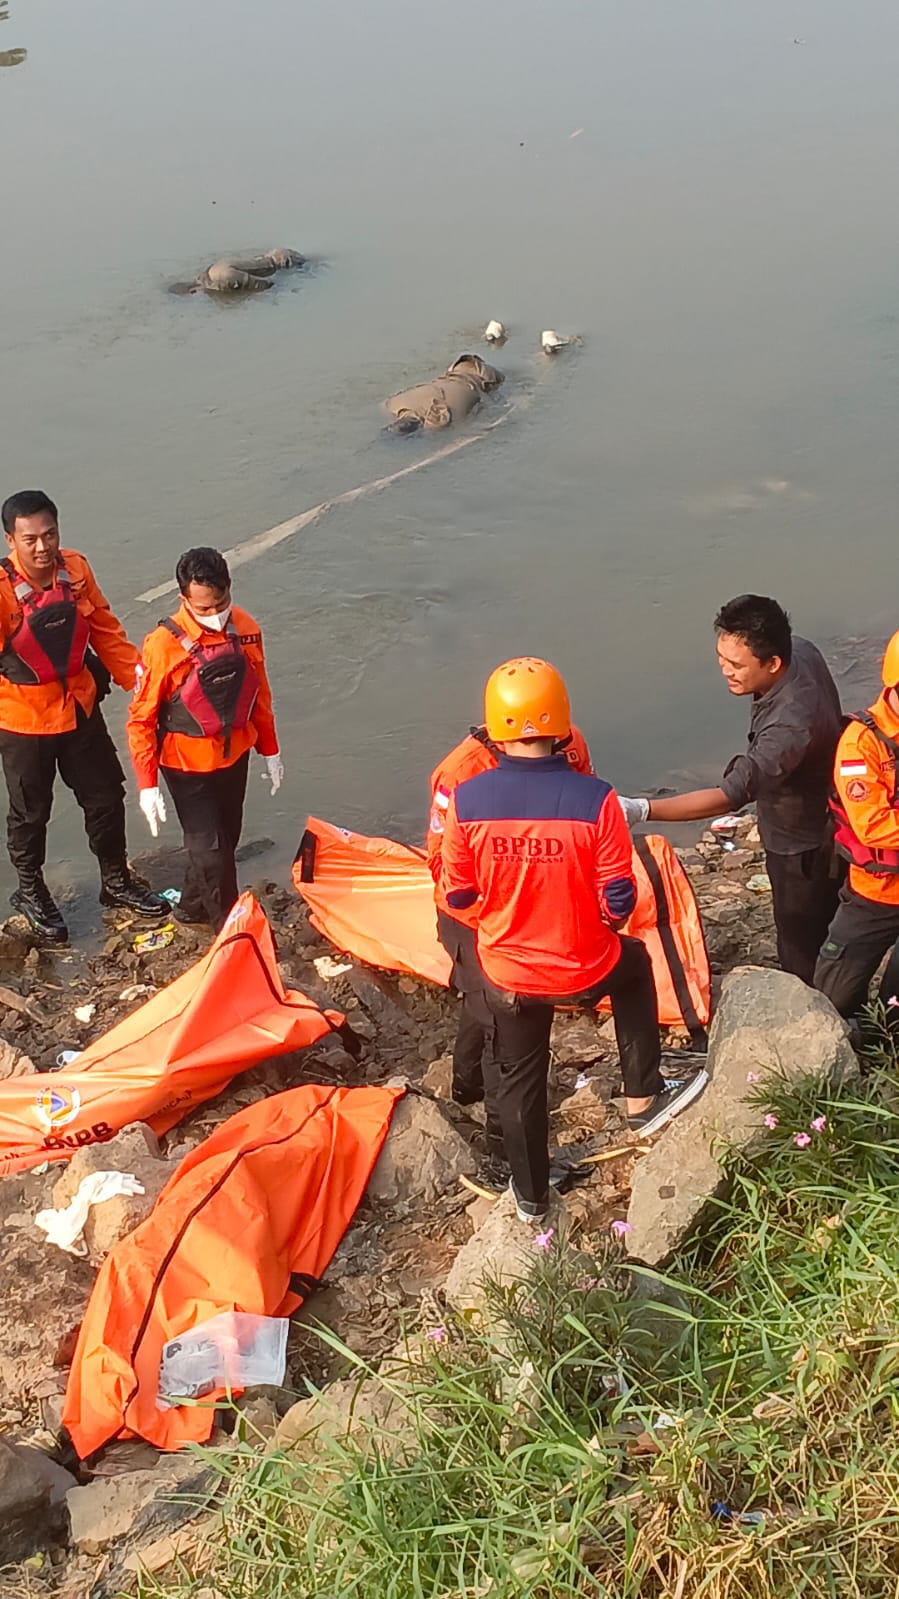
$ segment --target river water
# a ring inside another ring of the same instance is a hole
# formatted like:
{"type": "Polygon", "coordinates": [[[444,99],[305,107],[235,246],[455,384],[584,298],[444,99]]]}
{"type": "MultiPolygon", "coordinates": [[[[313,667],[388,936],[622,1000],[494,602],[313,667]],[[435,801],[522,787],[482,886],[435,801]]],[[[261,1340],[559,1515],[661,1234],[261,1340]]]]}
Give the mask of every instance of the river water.
{"type": "MultiPolygon", "coordinates": [[[[625,792],[712,779],[744,736],[747,708],[728,696],[715,666],[710,621],[719,602],[747,588],[778,595],[802,631],[835,649],[844,669],[898,623],[894,576],[899,398],[899,116],[896,99],[899,14],[890,0],[766,0],[730,7],[717,0],[460,0],[444,8],[401,0],[257,0],[253,3],[1,0],[0,117],[4,147],[0,412],[1,492],[41,485],[59,501],[65,541],[85,551],[136,640],[166,609],[135,597],[170,576],[177,554],[194,542],[229,547],[336,494],[394,472],[433,450],[433,441],[384,438],[378,401],[471,348],[489,317],[506,321],[504,425],[477,444],[327,515],[237,572],[234,592],[264,627],[288,777],[277,799],[253,776],[246,835],[274,839],[264,870],[284,872],[307,810],[356,828],[421,838],[429,768],[478,716],[483,680],[510,653],[544,653],[564,670],[599,768],[625,792]],[[279,244],[302,250],[315,264],[239,306],[165,292],[219,254],[279,244]],[[551,363],[537,348],[544,326],[583,337],[551,363]]],[[[58,791],[48,877],[83,888],[86,921],[95,920],[93,873],[70,795],[58,791]]],[[[132,801],[132,851],[149,843],[132,801]]]]}

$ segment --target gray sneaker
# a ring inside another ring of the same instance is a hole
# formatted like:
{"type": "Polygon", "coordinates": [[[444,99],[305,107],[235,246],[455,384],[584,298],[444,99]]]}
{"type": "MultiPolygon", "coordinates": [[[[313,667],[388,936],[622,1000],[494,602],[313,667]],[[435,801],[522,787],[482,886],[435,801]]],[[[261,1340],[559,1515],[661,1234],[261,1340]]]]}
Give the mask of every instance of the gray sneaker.
{"type": "Polygon", "coordinates": [[[679,1114],[701,1094],[708,1082],[708,1072],[703,1070],[685,1082],[675,1085],[668,1082],[660,1094],[656,1095],[649,1107],[637,1115],[627,1117],[628,1129],[647,1136],[659,1131],[679,1114]]]}

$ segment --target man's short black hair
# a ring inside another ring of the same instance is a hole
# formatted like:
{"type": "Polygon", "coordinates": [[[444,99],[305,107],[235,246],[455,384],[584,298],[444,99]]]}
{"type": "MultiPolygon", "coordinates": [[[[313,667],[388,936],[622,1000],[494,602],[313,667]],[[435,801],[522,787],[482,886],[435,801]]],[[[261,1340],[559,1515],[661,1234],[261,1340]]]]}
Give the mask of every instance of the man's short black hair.
{"type": "Polygon", "coordinates": [[[721,607],[714,621],[715,631],[732,635],[742,640],[762,664],[777,656],[788,666],[792,656],[792,633],[789,615],[774,598],[751,594],[744,594],[733,599],[721,607]]]}
{"type": "Polygon", "coordinates": [[[42,490],[24,490],[11,495],[4,501],[0,510],[0,517],[5,533],[10,534],[14,531],[16,520],[20,517],[25,518],[48,510],[58,523],[58,509],[54,502],[42,490]]]}
{"type": "Polygon", "coordinates": [[[178,561],[175,575],[181,595],[186,595],[190,584],[194,583],[220,590],[228,589],[230,585],[230,572],[224,556],[212,547],[196,547],[185,552],[178,561]]]}

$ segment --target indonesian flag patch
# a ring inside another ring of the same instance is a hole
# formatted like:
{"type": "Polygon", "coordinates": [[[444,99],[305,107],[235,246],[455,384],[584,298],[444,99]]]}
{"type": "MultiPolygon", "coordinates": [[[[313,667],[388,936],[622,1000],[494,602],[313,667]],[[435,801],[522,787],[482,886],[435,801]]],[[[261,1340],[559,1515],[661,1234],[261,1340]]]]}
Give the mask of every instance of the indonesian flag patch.
{"type": "Polygon", "coordinates": [[[841,760],[840,765],[840,775],[845,778],[866,776],[868,771],[867,764],[862,759],[854,758],[855,759],[841,760]]]}
{"type": "Polygon", "coordinates": [[[441,809],[445,810],[449,808],[450,792],[442,786],[438,786],[435,791],[434,798],[434,804],[441,809]]]}

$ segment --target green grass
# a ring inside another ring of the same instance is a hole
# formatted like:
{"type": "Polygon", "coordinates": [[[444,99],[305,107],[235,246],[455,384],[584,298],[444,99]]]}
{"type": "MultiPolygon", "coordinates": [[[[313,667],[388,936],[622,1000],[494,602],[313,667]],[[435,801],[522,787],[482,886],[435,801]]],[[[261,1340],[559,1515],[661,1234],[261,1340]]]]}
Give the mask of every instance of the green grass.
{"type": "Polygon", "coordinates": [[[394,1379],[409,1408],[410,1432],[399,1454],[378,1437],[365,1449],[349,1439],[322,1445],[313,1467],[286,1454],[218,1456],[226,1493],[221,1535],[206,1570],[165,1588],[148,1581],[143,1594],[181,1599],[210,1586],[223,1599],[619,1599],[762,1599],[770,1596],[899,1599],[899,1113],[892,1078],[877,1070],[861,1083],[830,1094],[767,1083],[758,1088],[777,1123],[753,1160],[734,1163],[729,1195],[663,1279],[624,1264],[617,1246],[535,1248],[533,1276],[512,1289],[489,1288],[490,1315],[484,1323],[447,1318],[447,1335],[394,1379]],[[713,1515],[716,1500],[730,1508],[731,1520],[713,1515]],[[627,1393],[613,1392],[618,1371],[627,1379],[627,1393]]]}

